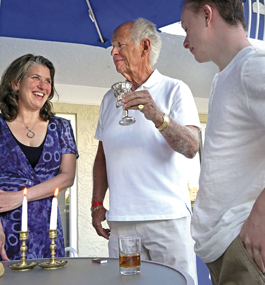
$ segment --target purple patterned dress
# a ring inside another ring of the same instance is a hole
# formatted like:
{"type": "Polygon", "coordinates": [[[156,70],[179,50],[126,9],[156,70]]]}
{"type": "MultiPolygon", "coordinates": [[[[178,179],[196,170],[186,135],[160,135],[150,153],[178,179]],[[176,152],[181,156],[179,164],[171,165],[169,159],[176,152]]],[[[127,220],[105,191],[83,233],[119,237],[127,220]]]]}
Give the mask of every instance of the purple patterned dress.
{"type": "MultiPolygon", "coordinates": [[[[23,152],[15,140],[6,123],[0,114],[0,189],[6,191],[17,191],[22,190],[26,187],[29,188],[35,185],[55,177],[58,173],[61,161],[62,155],[69,153],[75,153],[78,159],[78,154],[72,129],[70,123],[65,119],[57,117],[51,117],[49,121],[47,133],[41,156],[37,164],[34,169],[32,168],[23,152]]],[[[50,197],[28,203],[28,223],[29,237],[27,241],[27,259],[50,258],[50,240],[48,234],[50,219],[52,196],[50,197]]],[[[12,260],[20,259],[20,249],[19,232],[21,229],[21,217],[22,207],[0,214],[3,227],[6,237],[6,247],[7,256],[12,260]]],[[[64,241],[61,220],[58,209],[58,222],[57,226],[58,230],[58,236],[55,240],[57,246],[56,251],[56,257],[64,256],[64,241]]]]}

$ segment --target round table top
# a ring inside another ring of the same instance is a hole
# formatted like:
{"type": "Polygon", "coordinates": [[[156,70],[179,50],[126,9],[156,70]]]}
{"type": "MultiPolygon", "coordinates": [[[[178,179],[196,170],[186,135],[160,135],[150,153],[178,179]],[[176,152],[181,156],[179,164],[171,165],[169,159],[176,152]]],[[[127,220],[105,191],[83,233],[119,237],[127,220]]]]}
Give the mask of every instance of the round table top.
{"type": "MultiPolygon", "coordinates": [[[[107,258],[107,262],[101,264],[92,262],[92,258],[58,258],[58,260],[64,260],[68,262],[63,268],[53,269],[43,269],[39,266],[37,266],[32,270],[20,272],[22,271],[11,270],[8,265],[20,262],[18,261],[3,262],[5,269],[5,274],[0,279],[0,284],[11,285],[15,284],[40,285],[68,284],[81,285],[87,284],[92,285],[101,285],[105,284],[116,285],[123,284],[130,285],[153,285],[157,284],[178,285],[193,285],[194,283],[189,275],[175,268],[160,263],[145,261],[141,261],[141,271],[139,274],[128,276],[124,276],[119,273],[119,263],[118,259],[107,258]]],[[[49,262],[49,259],[43,259],[39,260],[28,260],[28,263],[35,261],[39,263],[44,262],[49,262]]]]}

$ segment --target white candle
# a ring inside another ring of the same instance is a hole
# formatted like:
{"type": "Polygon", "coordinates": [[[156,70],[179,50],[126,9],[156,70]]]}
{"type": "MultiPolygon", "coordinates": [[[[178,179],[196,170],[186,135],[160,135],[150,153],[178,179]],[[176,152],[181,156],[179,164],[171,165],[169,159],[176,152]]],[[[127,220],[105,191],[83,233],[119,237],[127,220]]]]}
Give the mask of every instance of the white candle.
{"type": "Polygon", "coordinates": [[[27,188],[25,188],[24,191],[24,195],[22,205],[22,216],[21,231],[27,231],[28,229],[28,217],[27,208],[28,208],[26,195],[27,193],[27,188]]]}
{"type": "Polygon", "coordinates": [[[50,230],[58,229],[57,228],[57,215],[58,201],[57,197],[59,190],[57,187],[54,194],[54,197],[52,201],[51,215],[50,218],[50,230]]]}

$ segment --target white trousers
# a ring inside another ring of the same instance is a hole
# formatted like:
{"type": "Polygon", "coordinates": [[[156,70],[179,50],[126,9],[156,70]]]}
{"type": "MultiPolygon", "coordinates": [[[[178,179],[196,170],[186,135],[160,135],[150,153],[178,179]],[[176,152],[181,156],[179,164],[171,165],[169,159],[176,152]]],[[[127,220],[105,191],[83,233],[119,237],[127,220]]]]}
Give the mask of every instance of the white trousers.
{"type": "Polygon", "coordinates": [[[188,273],[194,280],[195,285],[197,284],[196,256],[194,252],[194,242],[191,237],[190,230],[190,216],[178,219],[170,220],[146,221],[132,221],[128,222],[108,221],[111,231],[108,245],[109,249],[109,256],[115,258],[119,258],[118,243],[118,237],[125,236],[140,236],[142,244],[141,255],[141,260],[150,260],[163,263],[180,269],[188,273]]]}

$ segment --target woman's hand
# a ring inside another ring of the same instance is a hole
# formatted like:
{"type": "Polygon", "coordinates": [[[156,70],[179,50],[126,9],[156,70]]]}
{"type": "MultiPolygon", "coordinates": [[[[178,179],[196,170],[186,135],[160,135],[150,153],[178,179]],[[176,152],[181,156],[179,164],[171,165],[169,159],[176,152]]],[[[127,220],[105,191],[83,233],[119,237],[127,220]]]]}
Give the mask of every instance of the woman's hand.
{"type": "Polygon", "coordinates": [[[21,206],[22,205],[23,197],[23,191],[11,192],[13,191],[6,191],[0,190],[0,213],[9,211],[17,208],[21,206]]]}
{"type": "Polygon", "coordinates": [[[8,259],[5,249],[5,233],[3,231],[2,224],[0,220],[0,254],[3,260],[5,261],[9,261],[9,257],[8,259]]]}

